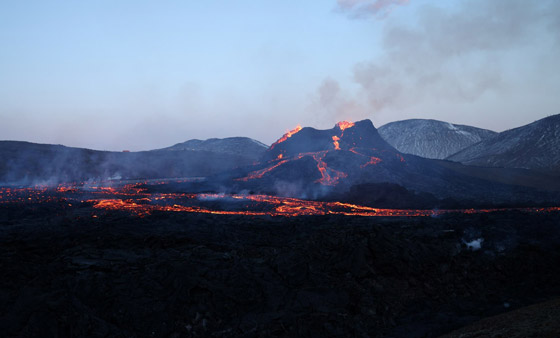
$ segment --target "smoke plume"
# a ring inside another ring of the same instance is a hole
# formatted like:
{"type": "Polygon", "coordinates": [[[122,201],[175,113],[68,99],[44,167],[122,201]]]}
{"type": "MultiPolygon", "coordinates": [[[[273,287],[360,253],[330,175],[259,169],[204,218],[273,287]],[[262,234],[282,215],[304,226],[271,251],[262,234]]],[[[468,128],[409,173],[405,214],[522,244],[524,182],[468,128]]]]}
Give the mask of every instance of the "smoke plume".
{"type": "MultiPolygon", "coordinates": [[[[335,106],[341,106],[336,102],[351,102],[355,106],[366,106],[367,115],[391,112],[414,111],[418,114],[436,111],[445,103],[447,108],[488,100],[483,107],[495,111],[498,104],[510,104],[516,109],[514,102],[527,93],[527,84],[534,82],[529,99],[539,103],[539,96],[555,87],[549,84],[560,76],[560,67],[550,56],[560,53],[560,1],[529,2],[524,0],[464,0],[452,7],[438,7],[430,5],[419,6],[413,20],[409,17],[396,19],[396,12],[383,22],[382,39],[382,50],[378,57],[357,63],[353,70],[353,79],[359,88],[351,97],[341,98],[342,89],[332,84],[337,82],[329,78],[321,84],[319,91],[335,93],[328,103],[335,106]]],[[[353,17],[379,17],[407,1],[382,1],[338,0],[338,7],[353,17]]]]}
{"type": "Polygon", "coordinates": [[[407,4],[409,0],[338,0],[337,3],[339,9],[344,12],[348,13],[351,18],[362,18],[371,17],[384,18],[392,11],[394,6],[407,4]]]}

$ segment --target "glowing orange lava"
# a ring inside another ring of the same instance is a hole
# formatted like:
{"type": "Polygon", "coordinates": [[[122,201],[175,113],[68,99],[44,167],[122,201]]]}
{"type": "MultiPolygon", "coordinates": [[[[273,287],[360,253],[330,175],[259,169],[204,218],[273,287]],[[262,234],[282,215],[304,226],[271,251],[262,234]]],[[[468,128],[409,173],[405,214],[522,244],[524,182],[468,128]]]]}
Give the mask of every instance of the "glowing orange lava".
{"type": "Polygon", "coordinates": [[[358,152],[355,148],[351,148],[348,150],[355,154],[365,157],[369,157],[369,161],[359,166],[362,168],[364,168],[370,165],[376,165],[383,161],[379,158],[374,156],[368,156],[358,152]]]}
{"type": "MultiPolygon", "coordinates": [[[[434,210],[423,210],[383,209],[338,202],[324,202],[266,195],[211,194],[167,193],[150,193],[141,182],[114,187],[97,187],[85,186],[49,188],[42,187],[30,188],[0,188],[0,205],[19,205],[25,203],[37,204],[54,202],[64,208],[76,208],[82,212],[84,205],[93,204],[93,209],[109,211],[125,211],[143,218],[155,212],[179,212],[227,215],[262,216],[276,216],[291,217],[307,215],[337,215],[370,217],[379,216],[404,216],[408,217],[417,216],[423,217],[434,216],[451,213],[474,214],[509,211],[519,211],[536,213],[555,212],[560,212],[560,207],[530,208],[468,209],[434,210]]],[[[321,180],[330,181],[337,180],[336,172],[323,166],[322,157],[326,152],[315,154],[320,170],[324,175],[321,180]],[[334,177],[330,176],[329,172],[334,173],[334,177]]],[[[151,186],[169,184],[154,182],[151,186]]],[[[98,218],[99,214],[92,214],[91,217],[98,218]]]]}
{"type": "Polygon", "coordinates": [[[338,181],[342,178],[347,177],[347,174],[343,172],[328,168],[327,164],[323,160],[326,155],[327,151],[324,151],[313,154],[313,157],[317,163],[317,167],[322,177],[315,182],[325,185],[333,186],[338,184],[338,181]]]}
{"type": "Polygon", "coordinates": [[[350,128],[354,126],[354,123],[347,121],[343,121],[339,122],[335,125],[342,131],[343,131],[348,128],[350,128]]]}
{"type": "Polygon", "coordinates": [[[241,178],[236,179],[236,180],[241,181],[247,181],[251,179],[256,179],[261,178],[267,173],[278,167],[283,164],[288,162],[288,160],[283,160],[270,167],[252,172],[248,174],[248,176],[241,178]]]}
{"type": "Polygon", "coordinates": [[[376,165],[383,161],[379,158],[375,157],[372,156],[368,162],[360,166],[362,168],[364,168],[370,165],[376,165]]]}
{"type": "Polygon", "coordinates": [[[333,136],[332,138],[334,147],[335,147],[335,150],[340,150],[339,142],[337,142],[341,139],[337,136],[333,136]]]}
{"type": "Polygon", "coordinates": [[[277,141],[271,145],[270,149],[273,149],[276,145],[285,141],[301,130],[302,130],[302,128],[299,124],[296,128],[286,133],[277,141]]]}

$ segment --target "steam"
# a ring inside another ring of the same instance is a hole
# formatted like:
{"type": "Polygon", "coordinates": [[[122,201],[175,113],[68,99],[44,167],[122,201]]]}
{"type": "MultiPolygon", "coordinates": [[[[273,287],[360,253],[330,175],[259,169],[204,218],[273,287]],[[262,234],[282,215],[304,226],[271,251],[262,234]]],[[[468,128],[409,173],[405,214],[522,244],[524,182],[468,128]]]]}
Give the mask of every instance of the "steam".
{"type": "Polygon", "coordinates": [[[338,0],[337,3],[338,7],[341,11],[349,13],[350,17],[357,18],[373,17],[384,18],[392,11],[394,6],[407,4],[410,1],[406,0],[338,0]]]}
{"type": "Polygon", "coordinates": [[[336,122],[345,120],[354,121],[363,118],[366,107],[357,99],[341,89],[339,82],[331,78],[326,78],[319,87],[312,97],[310,106],[307,108],[312,112],[320,112],[320,114],[316,114],[317,118],[314,124],[325,127],[331,127],[336,122]],[[327,122],[324,126],[325,121],[327,122]]]}
{"type": "MultiPolygon", "coordinates": [[[[427,5],[419,8],[415,20],[393,20],[394,15],[384,21],[385,25],[382,34],[382,50],[379,57],[357,63],[353,70],[352,79],[359,88],[355,94],[344,97],[342,90],[333,79],[326,79],[319,87],[319,93],[330,94],[329,98],[318,101],[328,106],[327,114],[344,111],[347,106],[360,107],[372,114],[410,110],[420,113],[419,106],[429,111],[440,109],[442,103],[455,107],[495,98],[494,104],[506,103],[527,94],[523,87],[530,81],[537,81],[537,87],[550,91],[555,86],[547,84],[560,69],[551,56],[559,53],[560,43],[560,1],[529,2],[524,0],[464,0],[452,8],[443,8],[427,5]]],[[[408,1],[372,0],[337,0],[338,7],[352,17],[380,17],[408,1]]],[[[540,89],[532,88],[531,95],[537,103],[544,92],[540,89]]],[[[494,110],[486,101],[485,107],[494,110]]]]}

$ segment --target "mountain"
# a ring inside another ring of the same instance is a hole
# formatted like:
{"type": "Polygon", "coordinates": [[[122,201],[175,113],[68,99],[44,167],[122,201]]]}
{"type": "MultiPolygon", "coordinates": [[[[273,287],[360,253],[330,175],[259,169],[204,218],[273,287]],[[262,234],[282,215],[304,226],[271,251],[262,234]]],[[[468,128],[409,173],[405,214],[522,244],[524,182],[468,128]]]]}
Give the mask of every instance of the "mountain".
{"type": "Polygon", "coordinates": [[[256,160],[261,157],[268,148],[268,146],[256,140],[245,137],[231,137],[222,139],[216,138],[212,138],[205,140],[194,139],[165,148],[160,150],[177,151],[182,151],[186,150],[197,151],[205,151],[217,153],[232,154],[241,156],[250,157],[254,160],[256,160]]]}
{"type": "Polygon", "coordinates": [[[246,138],[231,138],[229,139],[212,139],[204,141],[195,140],[185,142],[186,146],[176,145],[169,148],[149,151],[131,152],[112,152],[68,147],[60,145],[39,144],[16,141],[0,141],[0,184],[51,184],[89,180],[174,178],[211,175],[251,164],[266,151],[266,146],[257,141],[246,138]]]}
{"type": "Polygon", "coordinates": [[[453,124],[436,120],[420,119],[410,119],[408,120],[398,121],[389,123],[383,126],[378,129],[380,135],[391,145],[401,152],[434,159],[443,159],[481,141],[489,138],[498,133],[489,130],[463,125],[453,124]]]}
{"type": "Polygon", "coordinates": [[[523,168],[560,171],[560,115],[554,115],[521,127],[505,131],[483,141],[473,145],[447,158],[449,160],[471,165],[495,167],[523,168]]]}
{"type": "Polygon", "coordinates": [[[220,189],[232,192],[244,191],[316,199],[330,199],[360,201],[377,201],[381,198],[396,200],[403,198],[409,201],[452,198],[456,199],[498,202],[524,201],[528,199],[543,199],[546,194],[535,193],[536,189],[560,190],[560,182],[554,177],[545,176],[526,170],[511,170],[470,167],[447,161],[428,159],[399,152],[384,140],[369,119],[357,122],[340,122],[331,129],[323,130],[299,127],[285,134],[266,151],[259,163],[251,166],[239,168],[215,177],[211,177],[199,188],[204,191],[220,189]]]}

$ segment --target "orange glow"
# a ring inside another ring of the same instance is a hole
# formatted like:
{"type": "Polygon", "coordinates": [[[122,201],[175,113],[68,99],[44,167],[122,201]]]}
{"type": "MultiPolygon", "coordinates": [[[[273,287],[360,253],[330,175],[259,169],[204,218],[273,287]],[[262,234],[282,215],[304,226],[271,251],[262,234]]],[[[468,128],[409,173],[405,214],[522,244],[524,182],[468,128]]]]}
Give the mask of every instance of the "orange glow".
{"type": "Polygon", "coordinates": [[[379,158],[375,157],[372,156],[368,162],[360,166],[362,168],[364,168],[370,165],[376,165],[383,161],[379,158]]]}
{"type": "Polygon", "coordinates": [[[319,183],[323,185],[327,185],[332,186],[337,185],[339,180],[347,177],[347,174],[343,172],[328,168],[327,163],[322,160],[326,155],[326,151],[314,153],[313,157],[317,163],[317,167],[322,177],[315,182],[319,183]]]}
{"type": "Polygon", "coordinates": [[[335,146],[335,150],[340,150],[339,143],[340,138],[338,136],[334,136],[332,137],[334,148],[335,146]]]}
{"type": "MultiPolygon", "coordinates": [[[[65,208],[82,208],[83,203],[92,203],[95,210],[91,217],[98,218],[97,211],[121,211],[128,212],[139,217],[144,217],[155,212],[180,212],[225,215],[266,216],[275,216],[292,217],[306,215],[337,215],[370,217],[383,216],[410,217],[427,217],[453,213],[466,214],[476,214],[497,212],[518,211],[534,213],[560,212],[560,207],[530,208],[459,209],[440,210],[396,209],[384,209],[339,202],[324,202],[266,195],[197,194],[181,193],[151,193],[146,189],[142,187],[142,183],[134,183],[108,189],[104,187],[86,187],[78,185],[69,189],[61,188],[0,188],[0,205],[10,204],[15,205],[33,203],[56,203],[65,208]],[[82,201],[86,195],[88,200],[82,201]]],[[[346,174],[328,168],[323,160],[326,152],[304,155],[313,156],[318,163],[318,167],[323,176],[319,181],[327,183],[335,182],[346,174]]],[[[155,182],[156,185],[165,184],[155,182]]]]}
{"type": "Polygon", "coordinates": [[[301,130],[302,128],[299,124],[296,128],[286,133],[277,141],[271,145],[271,149],[273,149],[276,145],[285,141],[301,130]]]}
{"type": "Polygon", "coordinates": [[[283,154],[279,154],[277,158],[279,160],[283,158],[283,154]]]}
{"type": "Polygon", "coordinates": [[[287,162],[289,161],[287,160],[283,160],[270,167],[252,172],[248,174],[248,176],[241,178],[236,179],[236,180],[241,181],[247,181],[251,179],[256,179],[261,178],[267,173],[287,162]]]}
{"type": "Polygon", "coordinates": [[[347,121],[343,121],[339,122],[335,125],[342,131],[343,131],[348,128],[350,128],[354,126],[354,123],[347,121]]]}

